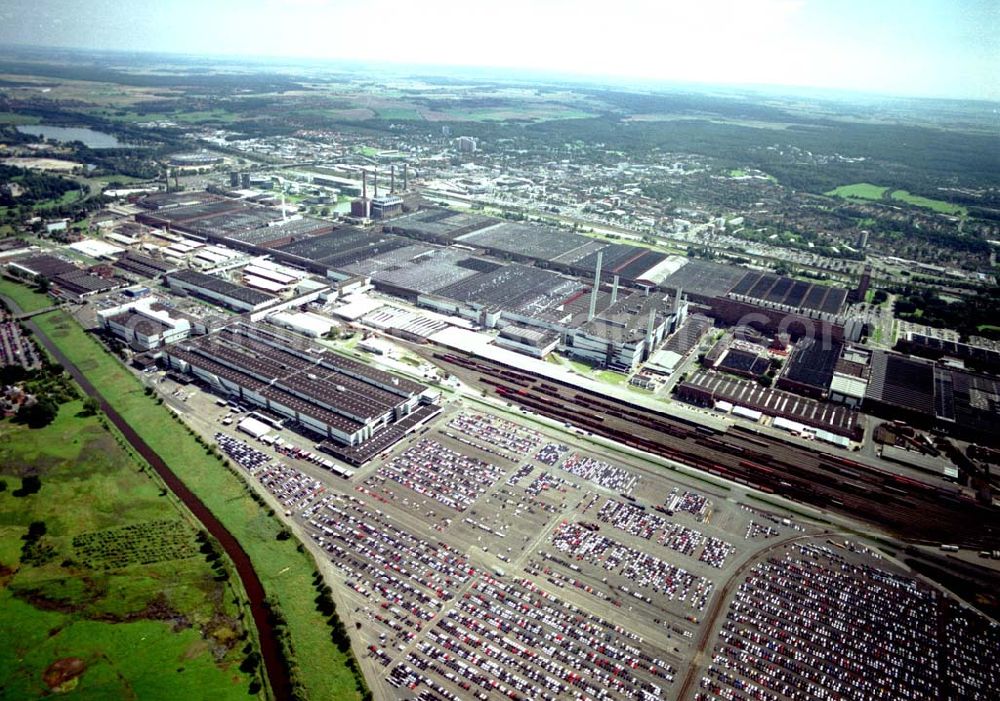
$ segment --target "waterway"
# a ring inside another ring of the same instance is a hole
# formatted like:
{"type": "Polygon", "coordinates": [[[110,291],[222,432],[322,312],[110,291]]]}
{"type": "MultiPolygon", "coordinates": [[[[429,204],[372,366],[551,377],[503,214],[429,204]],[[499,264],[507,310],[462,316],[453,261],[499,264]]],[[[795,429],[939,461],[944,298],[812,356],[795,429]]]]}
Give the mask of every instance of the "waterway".
{"type": "MultiPolygon", "coordinates": [[[[268,619],[268,613],[264,607],[265,591],[248,555],[238,541],[212,513],[208,508],[170,469],[162,459],[107,402],[98,390],[43,332],[33,321],[25,321],[24,325],[31,329],[35,337],[76,381],[87,395],[98,400],[101,409],[142,457],[154,468],[166,485],[185,505],[212,536],[216,538],[232,562],[247,594],[254,623],[257,629],[261,655],[274,698],[280,701],[291,698],[291,680],[283,660],[276,632],[268,619]]],[[[19,308],[6,298],[12,312],[19,313],[19,308]]]]}
{"type": "Polygon", "coordinates": [[[43,137],[43,138],[64,143],[79,141],[89,148],[122,148],[128,146],[117,139],[114,135],[82,127],[63,127],[47,125],[18,125],[16,128],[19,132],[43,137]]]}

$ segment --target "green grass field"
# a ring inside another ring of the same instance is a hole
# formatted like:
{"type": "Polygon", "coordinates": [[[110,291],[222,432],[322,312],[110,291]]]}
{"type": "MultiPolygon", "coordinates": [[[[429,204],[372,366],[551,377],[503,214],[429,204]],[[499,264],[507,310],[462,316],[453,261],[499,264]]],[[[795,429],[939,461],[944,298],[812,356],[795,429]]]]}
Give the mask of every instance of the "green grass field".
{"type": "Polygon", "coordinates": [[[574,109],[560,105],[542,105],[532,106],[528,105],[521,108],[507,107],[464,109],[460,107],[449,107],[440,111],[451,121],[488,122],[526,121],[534,122],[551,121],[569,119],[581,119],[592,118],[594,114],[586,111],[574,109]]]}
{"type": "Polygon", "coordinates": [[[312,575],[317,566],[309,554],[297,551],[295,539],[279,541],[275,538],[283,526],[248,496],[244,482],[203,449],[168,410],[145,395],[140,382],[63,311],[40,315],[35,321],[101,391],[105,397],[154,450],[162,456],[171,468],[201,499],[240,542],[249,554],[268,594],[278,601],[287,620],[293,647],[302,653],[296,657],[297,675],[312,701],[354,699],[358,697],[353,676],[347,666],[347,655],[339,652],[331,642],[330,631],[323,616],[315,608],[312,575]]]}
{"type": "Polygon", "coordinates": [[[232,123],[241,119],[241,115],[220,108],[212,110],[180,112],[149,112],[141,113],[130,111],[120,114],[115,110],[103,109],[93,111],[107,119],[135,123],[140,123],[156,121],[166,121],[190,124],[206,122],[221,122],[232,123]]]}
{"type": "Polygon", "coordinates": [[[9,112],[0,112],[0,124],[21,125],[28,125],[37,124],[41,121],[39,117],[32,116],[9,112]]]}
{"type": "MultiPolygon", "coordinates": [[[[33,211],[37,212],[72,203],[84,199],[79,189],[73,189],[64,193],[58,198],[49,199],[37,202],[31,205],[33,211]]],[[[13,209],[12,207],[0,207],[0,216],[6,216],[8,210],[13,209]]]]}
{"type": "Polygon", "coordinates": [[[866,183],[857,183],[855,184],[840,186],[826,193],[827,196],[834,196],[843,198],[847,198],[871,200],[882,200],[889,188],[866,183]]]}
{"type": "Polygon", "coordinates": [[[946,202],[912,194],[905,190],[892,190],[887,187],[879,186],[868,183],[858,183],[838,187],[824,194],[849,199],[857,199],[877,201],[888,199],[906,203],[918,207],[929,209],[937,212],[954,215],[965,216],[967,212],[966,208],[946,202]]]}
{"type": "Polygon", "coordinates": [[[594,380],[608,384],[626,386],[627,384],[628,376],[622,373],[610,370],[600,370],[586,363],[575,360],[552,352],[547,358],[548,362],[570,368],[579,374],[594,380]]]}
{"type": "Polygon", "coordinates": [[[422,121],[424,117],[415,109],[396,107],[389,107],[381,108],[376,108],[377,118],[385,120],[414,121],[422,121]]]}
{"type": "Polygon", "coordinates": [[[936,212],[953,215],[963,216],[967,215],[967,211],[965,207],[938,200],[912,194],[905,190],[895,190],[890,194],[891,199],[903,202],[915,206],[932,210],[936,212]]]}
{"type": "Polygon", "coordinates": [[[9,485],[0,495],[0,666],[0,698],[34,699],[50,695],[60,680],[43,676],[55,661],[77,658],[83,673],[62,680],[77,698],[130,698],[155,699],[215,697],[221,699],[246,698],[250,677],[237,669],[243,658],[239,609],[233,599],[243,599],[228,583],[216,581],[213,569],[198,550],[195,526],[162,490],[160,483],[143,471],[95,416],[81,416],[82,400],[63,404],[55,421],[42,429],[30,429],[7,420],[0,422],[0,475],[9,485]],[[44,521],[46,532],[31,551],[21,551],[30,522],[44,521]],[[17,497],[12,494],[26,475],[39,475],[42,488],[34,495],[17,497]]]}
{"type": "Polygon", "coordinates": [[[594,373],[595,378],[605,383],[617,385],[622,385],[626,383],[628,379],[628,376],[619,372],[608,370],[602,370],[594,373]]]}
{"type": "Polygon", "coordinates": [[[40,293],[28,286],[0,277],[0,295],[10,298],[25,312],[31,312],[51,306],[56,303],[54,299],[45,294],[40,293]]]}

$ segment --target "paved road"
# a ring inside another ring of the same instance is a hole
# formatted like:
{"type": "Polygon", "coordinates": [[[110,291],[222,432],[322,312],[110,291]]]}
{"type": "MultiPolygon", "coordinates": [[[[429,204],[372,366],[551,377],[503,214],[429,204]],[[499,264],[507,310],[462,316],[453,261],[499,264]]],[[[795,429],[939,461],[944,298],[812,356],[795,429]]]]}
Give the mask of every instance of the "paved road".
{"type": "MultiPolygon", "coordinates": [[[[257,629],[261,655],[274,697],[280,700],[291,698],[291,681],[283,659],[276,632],[269,621],[267,611],[264,607],[265,591],[248,555],[237,540],[211,512],[205,504],[173,473],[163,460],[108,403],[97,389],[32,320],[25,323],[35,336],[81,387],[87,395],[98,400],[102,410],[143,458],[155,469],[167,486],[185,505],[211,535],[217,539],[233,563],[247,594],[254,623],[257,629]]],[[[12,304],[11,309],[16,311],[16,306],[12,304]]]]}

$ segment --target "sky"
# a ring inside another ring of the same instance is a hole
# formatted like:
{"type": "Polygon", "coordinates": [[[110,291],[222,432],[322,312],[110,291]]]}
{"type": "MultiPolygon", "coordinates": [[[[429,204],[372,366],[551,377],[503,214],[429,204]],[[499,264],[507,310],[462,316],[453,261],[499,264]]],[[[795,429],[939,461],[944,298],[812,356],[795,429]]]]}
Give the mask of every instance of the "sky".
{"type": "Polygon", "coordinates": [[[910,96],[1000,100],[1000,0],[266,0],[3,0],[0,4],[0,44],[240,56],[337,59],[417,65],[493,67],[599,77],[736,85],[813,87],[910,96]]]}

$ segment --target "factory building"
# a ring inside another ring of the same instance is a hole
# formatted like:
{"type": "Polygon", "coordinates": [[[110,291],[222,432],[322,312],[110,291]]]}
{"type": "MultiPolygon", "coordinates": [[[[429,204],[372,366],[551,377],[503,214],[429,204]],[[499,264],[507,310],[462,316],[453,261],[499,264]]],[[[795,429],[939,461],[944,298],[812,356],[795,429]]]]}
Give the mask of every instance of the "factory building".
{"type": "Polygon", "coordinates": [[[830,389],[836,366],[843,350],[843,344],[834,342],[827,343],[811,338],[802,338],[796,344],[777,382],[778,387],[795,393],[820,399],[826,398],[830,389]]]}
{"type": "Polygon", "coordinates": [[[636,370],[641,362],[649,358],[666,336],[674,332],[686,317],[687,304],[676,298],[672,301],[661,295],[634,292],[617,300],[606,309],[578,327],[568,327],[564,330],[562,349],[567,355],[599,367],[605,367],[629,374],[636,370]]]}
{"type": "Polygon", "coordinates": [[[168,163],[173,166],[182,167],[209,167],[224,164],[224,159],[222,155],[202,150],[202,151],[179,153],[170,155],[168,159],[168,163]]]}
{"type": "Polygon", "coordinates": [[[398,196],[390,194],[373,198],[370,204],[370,218],[377,220],[381,220],[388,219],[401,214],[403,210],[403,199],[398,196]]]}
{"type": "Polygon", "coordinates": [[[997,378],[890,352],[872,351],[869,380],[865,390],[864,404],[865,410],[884,418],[904,420],[914,425],[926,427],[937,426],[947,427],[948,433],[964,440],[980,442],[992,446],[1000,445],[996,430],[1000,415],[1000,382],[997,378]]]}
{"type": "Polygon", "coordinates": [[[135,350],[147,351],[184,340],[191,335],[193,326],[190,319],[185,315],[165,305],[161,300],[151,297],[146,297],[135,301],[98,311],[97,318],[100,326],[126,342],[135,350]]]}
{"type": "Polygon", "coordinates": [[[435,393],[424,386],[329,352],[303,339],[290,336],[275,329],[252,324],[240,323],[214,334],[166,348],[163,355],[170,367],[193,375],[218,391],[297,422],[312,432],[345,446],[359,446],[418,412],[433,401],[435,393]]]}
{"type": "MultiPolygon", "coordinates": [[[[242,200],[228,199],[205,192],[186,192],[151,195],[138,200],[137,205],[143,209],[134,219],[141,224],[171,232],[180,232],[193,239],[220,244],[241,250],[258,250],[287,244],[297,240],[331,232],[334,227],[330,222],[298,216],[290,217],[278,209],[251,204],[242,200]]],[[[245,188],[251,185],[250,174],[244,172],[245,180],[242,184],[245,188]]]]}
{"type": "Polygon", "coordinates": [[[84,269],[62,259],[46,254],[13,259],[6,264],[6,272],[15,277],[37,281],[46,280],[51,284],[50,292],[56,296],[76,302],[80,302],[86,297],[122,287],[125,282],[115,277],[110,266],[99,265],[84,269]]]}
{"type": "Polygon", "coordinates": [[[560,336],[557,332],[512,325],[508,325],[502,329],[495,341],[495,345],[538,358],[544,358],[558,347],[560,340],[560,336]]]}
{"type": "Polygon", "coordinates": [[[237,311],[256,311],[277,302],[278,297],[261,291],[240,286],[218,277],[191,270],[180,270],[166,275],[166,280],[171,290],[180,290],[237,311]]]}

